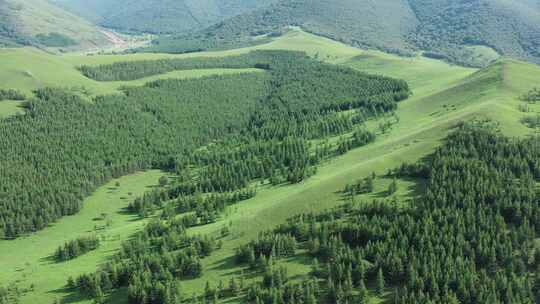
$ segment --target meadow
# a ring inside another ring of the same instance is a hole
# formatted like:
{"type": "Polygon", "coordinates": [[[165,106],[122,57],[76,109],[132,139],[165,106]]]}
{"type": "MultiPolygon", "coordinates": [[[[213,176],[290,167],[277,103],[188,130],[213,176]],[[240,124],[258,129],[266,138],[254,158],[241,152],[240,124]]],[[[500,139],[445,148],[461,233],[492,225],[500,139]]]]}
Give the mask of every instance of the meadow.
{"type": "Polygon", "coordinates": [[[121,241],[127,238],[140,229],[146,221],[140,220],[136,215],[128,214],[125,209],[133,198],[141,195],[157,185],[159,178],[165,174],[156,170],[151,170],[115,179],[98,189],[92,196],[85,200],[83,210],[76,215],[64,218],[44,230],[13,240],[0,240],[0,250],[2,258],[0,260],[0,282],[15,283],[23,294],[22,300],[26,303],[51,302],[67,294],[63,290],[63,286],[67,277],[94,270],[96,266],[105,261],[117,250],[121,241]],[[66,242],[87,235],[96,235],[101,241],[101,245],[98,249],[71,261],[61,262],[56,261],[53,256],[57,248],[66,242]]]}
{"type": "MultiPolygon", "coordinates": [[[[205,56],[224,56],[244,53],[254,49],[283,49],[304,51],[314,58],[336,64],[346,65],[365,72],[405,79],[412,88],[413,96],[399,104],[397,114],[399,121],[394,124],[389,132],[381,133],[377,128],[379,121],[370,121],[367,127],[379,133],[374,143],[351,151],[320,166],[316,175],[299,184],[275,186],[259,185],[257,197],[233,206],[215,223],[190,229],[191,234],[216,234],[226,225],[232,233],[224,240],[223,247],[203,260],[204,276],[182,282],[183,293],[188,295],[201,292],[208,280],[215,287],[219,281],[225,282],[244,270],[234,263],[234,248],[253,239],[262,231],[272,228],[294,214],[308,210],[317,211],[336,206],[345,201],[341,192],[346,185],[376,172],[375,191],[358,199],[384,198],[390,179],[383,177],[387,170],[398,166],[404,162],[414,162],[430,154],[458,122],[475,118],[489,118],[499,122],[503,133],[514,136],[525,136],[533,132],[519,121],[526,115],[518,110],[520,96],[540,83],[540,67],[530,64],[508,59],[501,59],[489,67],[481,70],[450,65],[444,62],[419,56],[406,58],[375,51],[358,49],[296,30],[267,44],[238,50],[179,55],[147,54],[88,56],[77,54],[53,55],[34,49],[16,49],[0,50],[0,55],[10,59],[0,62],[0,88],[18,88],[27,93],[42,86],[83,87],[92,95],[116,93],[123,84],[140,85],[151,79],[142,79],[131,82],[98,82],[85,78],[75,68],[83,64],[95,65],[119,61],[176,57],[205,56]]],[[[83,210],[76,215],[64,218],[50,227],[29,236],[11,241],[0,241],[0,276],[0,280],[5,286],[12,282],[26,291],[21,298],[21,303],[53,302],[57,298],[69,303],[82,303],[86,301],[64,289],[67,276],[92,271],[118,249],[121,240],[126,239],[144,225],[145,221],[122,212],[131,198],[149,190],[163,173],[156,171],[148,171],[111,181],[86,200],[83,210]],[[98,250],[68,262],[56,263],[49,258],[55,249],[65,241],[94,232],[106,240],[98,250]],[[107,214],[113,224],[102,229],[103,221],[94,221],[103,214],[107,214]]],[[[415,180],[398,180],[398,200],[409,200],[422,192],[423,183],[415,180]]],[[[198,77],[207,75],[240,72],[237,70],[201,70],[197,71],[179,71],[152,77],[152,79],[198,77]]],[[[306,273],[310,268],[310,260],[296,258],[283,261],[292,276],[306,273]]],[[[6,112],[13,103],[0,103],[0,113],[6,112]]],[[[122,303],[118,295],[111,295],[109,303],[122,303]]]]}

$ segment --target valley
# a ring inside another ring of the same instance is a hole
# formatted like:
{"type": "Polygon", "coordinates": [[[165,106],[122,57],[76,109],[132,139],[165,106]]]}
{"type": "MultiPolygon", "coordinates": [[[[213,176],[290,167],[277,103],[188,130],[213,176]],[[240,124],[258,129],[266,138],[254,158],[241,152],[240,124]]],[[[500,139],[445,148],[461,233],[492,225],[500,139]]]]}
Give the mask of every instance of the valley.
{"type": "MultiPolygon", "coordinates": [[[[0,62],[0,88],[20,90],[30,96],[33,90],[51,86],[64,88],[85,100],[104,94],[120,94],[123,86],[143,86],[147,83],[172,79],[206,79],[223,75],[258,75],[262,78],[269,72],[256,68],[226,69],[205,69],[174,71],[130,81],[96,81],[85,77],[76,69],[82,65],[94,66],[119,62],[166,59],[181,59],[245,55],[254,50],[285,50],[306,52],[313,59],[363,72],[406,80],[413,94],[408,99],[400,101],[395,112],[396,121],[389,115],[369,119],[364,123],[366,128],[378,136],[373,143],[351,150],[343,155],[323,160],[317,167],[316,174],[298,183],[273,185],[255,180],[251,186],[257,189],[257,196],[228,207],[213,223],[191,227],[186,231],[190,235],[204,235],[219,236],[225,226],[229,233],[221,239],[222,246],[200,260],[204,273],[199,277],[181,281],[182,294],[187,298],[204,293],[206,281],[214,286],[245,274],[246,282],[256,281],[259,276],[251,274],[247,268],[234,262],[236,248],[253,240],[262,232],[274,228],[293,215],[305,212],[318,212],[341,205],[346,201],[342,192],[345,186],[373,173],[377,176],[372,193],[358,196],[357,201],[383,199],[392,179],[386,175],[387,170],[399,167],[403,162],[414,163],[430,155],[461,122],[479,119],[490,119],[498,123],[503,135],[526,138],[535,132],[520,122],[527,114],[518,109],[523,102],[518,98],[540,83],[540,66],[511,59],[503,58],[483,69],[461,67],[421,56],[403,57],[372,50],[362,50],[295,29],[268,43],[234,50],[173,55],[148,53],[142,54],[85,56],[78,54],[51,55],[36,49],[29,48],[0,50],[0,57],[10,59],[0,62]],[[384,132],[380,130],[380,121],[392,121],[390,129],[384,132]]],[[[1,285],[8,286],[12,284],[21,290],[20,303],[50,302],[73,303],[91,303],[90,298],[80,297],[78,292],[64,288],[68,277],[93,272],[119,250],[121,241],[128,240],[152,218],[140,220],[138,216],[121,212],[133,197],[140,196],[157,183],[163,173],[154,170],[114,179],[101,187],[84,201],[82,210],[77,214],[63,218],[42,230],[17,239],[0,241],[0,268],[7,269],[0,274],[1,285]],[[105,213],[112,220],[111,226],[96,234],[105,240],[100,248],[72,261],[57,263],[49,260],[56,248],[65,242],[87,234],[104,223],[93,219],[105,213]]],[[[425,192],[425,180],[398,178],[395,200],[407,202],[425,192]]],[[[311,271],[310,257],[306,254],[297,257],[279,260],[278,266],[286,266],[290,276],[300,278],[311,271]]],[[[120,288],[105,297],[108,303],[126,303],[126,288],[120,288]]],[[[0,102],[0,113],[13,114],[14,102],[0,102]]],[[[381,303],[385,297],[372,296],[369,303],[381,303]]],[[[539,104],[531,104],[529,111],[539,113],[539,104]]],[[[325,139],[335,144],[343,134],[325,139]]],[[[241,302],[233,297],[232,302],[241,302]]]]}

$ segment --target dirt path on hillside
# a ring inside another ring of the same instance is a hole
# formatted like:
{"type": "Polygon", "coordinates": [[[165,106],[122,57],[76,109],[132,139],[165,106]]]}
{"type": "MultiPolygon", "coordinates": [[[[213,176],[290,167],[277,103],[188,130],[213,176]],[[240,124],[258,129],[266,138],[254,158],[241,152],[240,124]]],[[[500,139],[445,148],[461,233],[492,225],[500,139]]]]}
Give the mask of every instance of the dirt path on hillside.
{"type": "Polygon", "coordinates": [[[113,44],[115,48],[126,48],[129,46],[129,42],[123,39],[115,33],[110,31],[104,30],[100,30],[101,33],[105,35],[108,40],[113,44]]]}

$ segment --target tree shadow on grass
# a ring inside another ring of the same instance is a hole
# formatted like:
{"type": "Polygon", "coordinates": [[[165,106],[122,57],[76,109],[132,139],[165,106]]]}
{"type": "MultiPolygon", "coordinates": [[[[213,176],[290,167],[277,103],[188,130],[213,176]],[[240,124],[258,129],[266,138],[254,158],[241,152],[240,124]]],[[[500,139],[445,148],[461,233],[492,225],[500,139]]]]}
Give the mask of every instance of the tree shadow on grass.
{"type": "MultiPolygon", "coordinates": [[[[63,287],[47,292],[60,300],[62,304],[78,303],[89,300],[92,298],[81,293],[75,289],[72,289],[67,287],[63,287]]],[[[105,303],[118,304],[127,303],[127,288],[119,288],[106,295],[106,299],[105,303]]]]}
{"type": "Polygon", "coordinates": [[[310,266],[313,264],[313,257],[310,257],[308,253],[307,252],[303,252],[301,253],[297,253],[296,255],[280,260],[288,263],[294,263],[303,265],[310,266]]]}
{"type": "Polygon", "coordinates": [[[85,300],[89,300],[90,298],[80,293],[75,290],[65,287],[63,287],[47,292],[50,294],[59,299],[61,299],[61,303],[69,304],[70,303],[77,303],[85,300]]]}
{"type": "Polygon", "coordinates": [[[216,270],[220,270],[222,271],[227,270],[231,270],[228,272],[223,274],[223,276],[240,275],[244,272],[243,267],[246,265],[238,264],[235,259],[235,256],[229,256],[227,257],[222,259],[213,264],[213,266],[208,268],[209,271],[216,270]]]}
{"type": "Polygon", "coordinates": [[[54,254],[51,254],[44,257],[41,257],[39,260],[40,264],[47,264],[59,263],[63,262],[57,259],[56,258],[54,254]]]}
{"type": "Polygon", "coordinates": [[[406,193],[405,195],[409,198],[413,199],[424,195],[426,192],[428,181],[427,179],[421,178],[404,177],[400,179],[411,183],[406,189],[406,193]]]}
{"type": "Polygon", "coordinates": [[[223,277],[232,276],[238,277],[241,276],[246,279],[251,279],[259,277],[264,271],[260,268],[251,268],[246,264],[238,264],[235,260],[235,256],[230,256],[220,260],[213,264],[213,267],[209,267],[207,271],[218,270],[230,270],[230,271],[222,274],[223,277]]]}

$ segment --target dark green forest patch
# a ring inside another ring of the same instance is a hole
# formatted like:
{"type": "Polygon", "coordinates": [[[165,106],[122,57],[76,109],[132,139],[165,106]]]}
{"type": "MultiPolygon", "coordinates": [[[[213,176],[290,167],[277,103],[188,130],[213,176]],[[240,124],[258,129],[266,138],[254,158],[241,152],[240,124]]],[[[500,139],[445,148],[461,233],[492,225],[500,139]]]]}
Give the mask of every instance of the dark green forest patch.
{"type": "Polygon", "coordinates": [[[24,94],[17,90],[13,89],[0,89],[0,101],[7,100],[16,100],[21,101],[26,99],[26,97],[24,94]]]}
{"type": "Polygon", "coordinates": [[[61,34],[53,32],[54,33],[43,34],[39,34],[35,36],[35,39],[38,43],[47,47],[64,47],[73,46],[78,44],[77,41],[76,41],[71,38],[61,34]]]}

